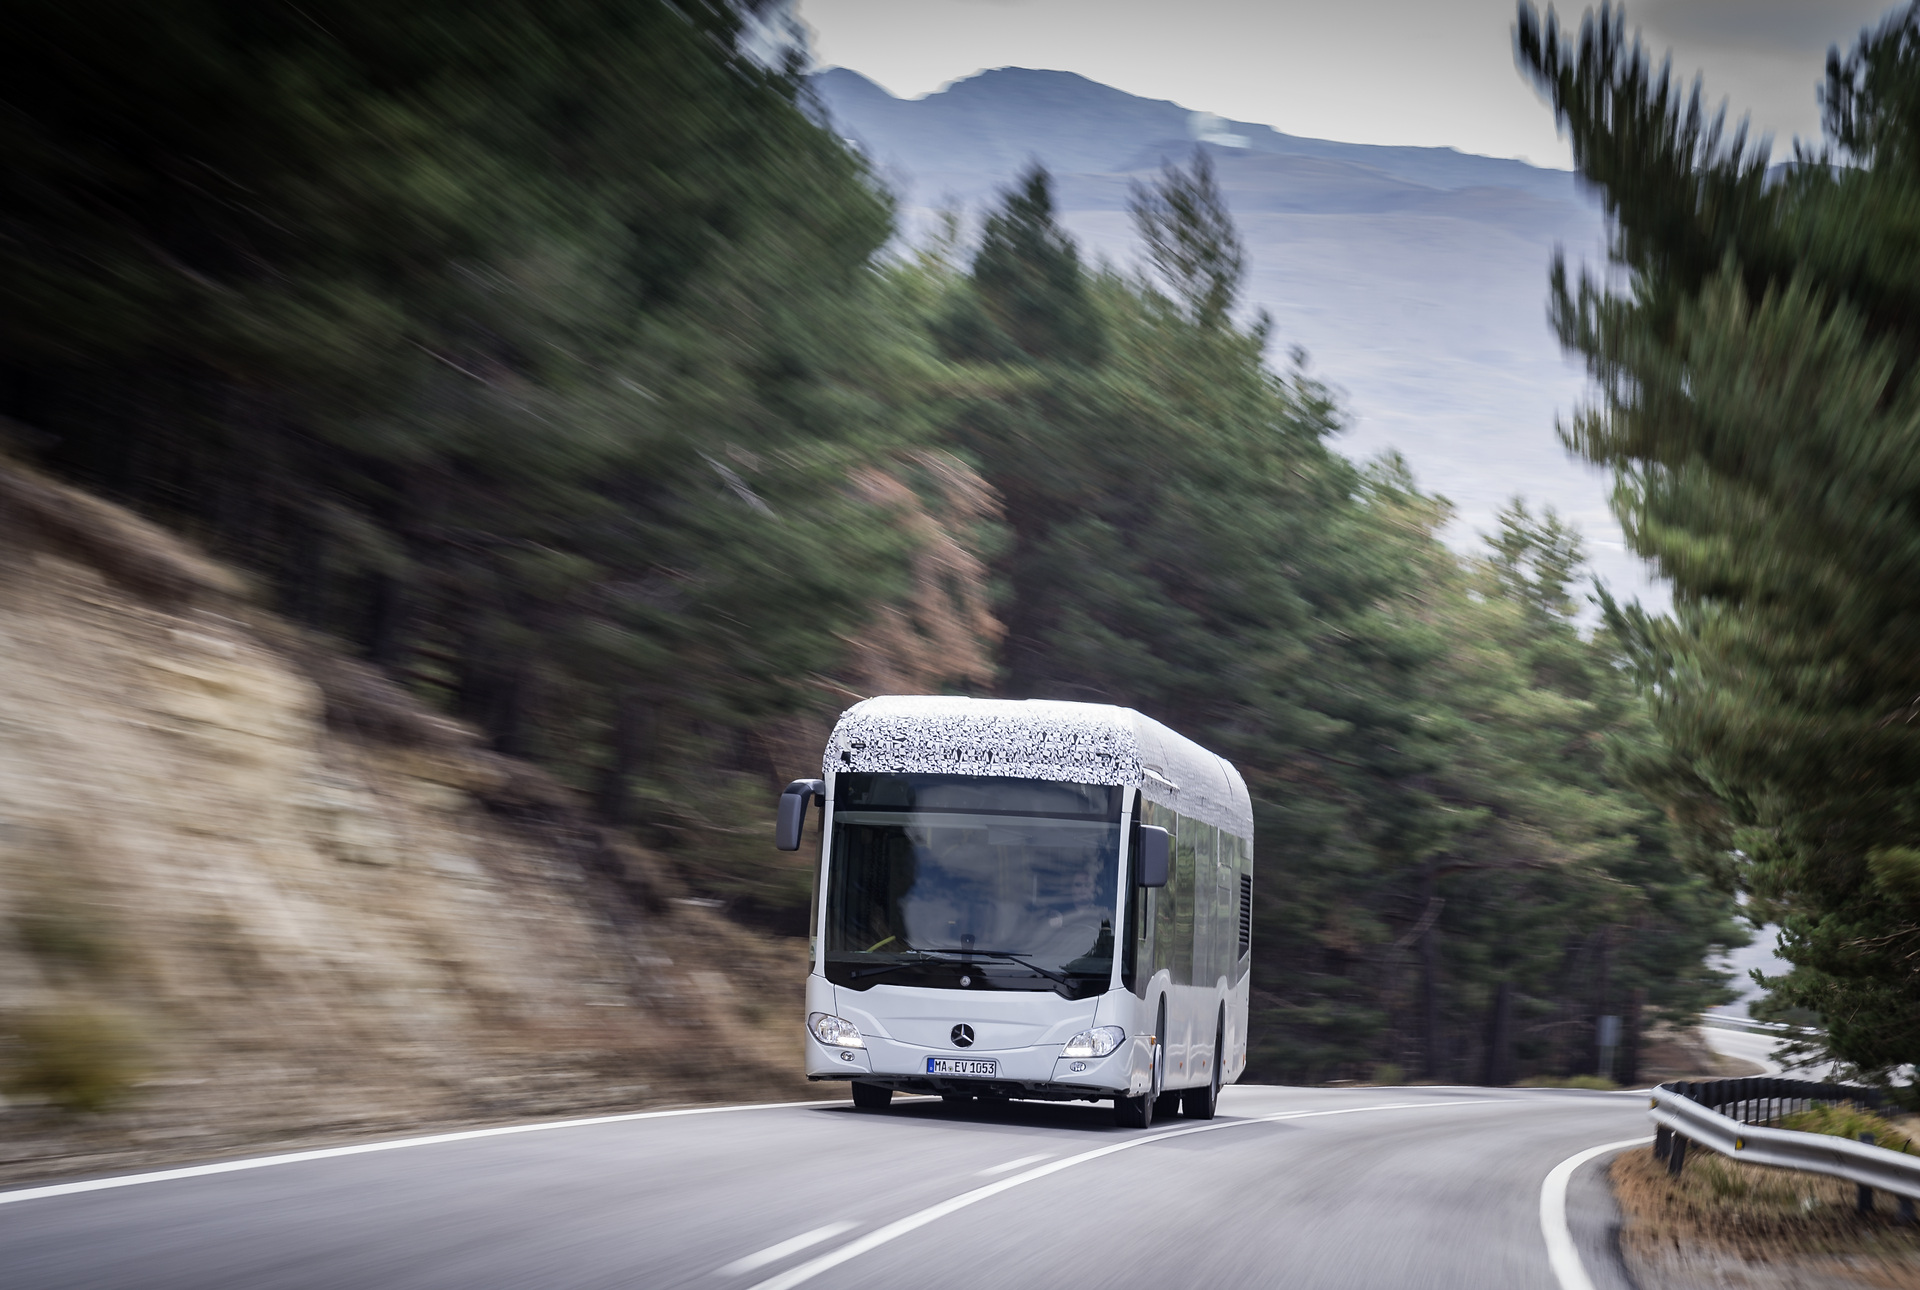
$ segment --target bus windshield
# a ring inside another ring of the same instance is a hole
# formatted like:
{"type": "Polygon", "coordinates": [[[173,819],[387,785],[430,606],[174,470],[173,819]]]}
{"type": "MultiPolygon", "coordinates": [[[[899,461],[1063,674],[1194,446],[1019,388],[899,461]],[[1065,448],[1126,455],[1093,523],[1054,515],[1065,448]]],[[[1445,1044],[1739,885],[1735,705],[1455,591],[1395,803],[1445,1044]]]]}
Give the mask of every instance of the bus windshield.
{"type": "Polygon", "coordinates": [[[837,778],[826,919],[826,970],[829,980],[858,990],[888,984],[987,990],[1052,990],[1075,999],[1106,990],[1112,969],[1121,789],[1100,786],[969,776],[843,774],[837,778]]]}

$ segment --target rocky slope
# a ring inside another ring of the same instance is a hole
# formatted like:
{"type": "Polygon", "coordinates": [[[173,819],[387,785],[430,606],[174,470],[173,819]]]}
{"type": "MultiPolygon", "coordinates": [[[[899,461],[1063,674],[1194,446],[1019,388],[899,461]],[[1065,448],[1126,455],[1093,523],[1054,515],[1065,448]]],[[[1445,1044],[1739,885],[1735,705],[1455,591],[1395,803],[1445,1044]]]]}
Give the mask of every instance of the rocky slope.
{"type": "Polygon", "coordinates": [[[652,858],[591,825],[567,792],[528,767],[486,752],[469,733],[255,607],[240,580],[161,530],[91,498],[0,461],[0,1090],[0,1181],[476,1120],[515,1119],[694,1100],[805,1096],[797,1042],[804,945],[752,936],[682,896],[652,858]]]}

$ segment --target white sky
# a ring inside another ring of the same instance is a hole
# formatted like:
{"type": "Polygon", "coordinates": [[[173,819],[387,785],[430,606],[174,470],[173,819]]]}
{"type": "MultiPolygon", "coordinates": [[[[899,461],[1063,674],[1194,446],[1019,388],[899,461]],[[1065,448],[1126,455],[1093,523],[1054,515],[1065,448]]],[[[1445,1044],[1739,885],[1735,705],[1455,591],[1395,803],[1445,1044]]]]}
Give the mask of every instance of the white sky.
{"type": "MultiPolygon", "coordinates": [[[[919,96],[987,67],[1016,66],[1073,71],[1130,92],[1305,136],[1353,142],[1440,146],[1564,167],[1571,161],[1546,109],[1515,71],[1511,55],[1512,0],[798,0],[798,15],[810,26],[817,65],[852,67],[902,97],[919,96]]],[[[1640,0],[1627,8],[1629,26],[1641,25],[1653,49],[1672,52],[1676,71],[1704,74],[1710,101],[1730,98],[1733,116],[1750,113],[1756,129],[1772,131],[1782,153],[1795,135],[1819,137],[1816,95],[1829,45],[1851,46],[1861,29],[1889,9],[1884,0],[1640,0]]]]}

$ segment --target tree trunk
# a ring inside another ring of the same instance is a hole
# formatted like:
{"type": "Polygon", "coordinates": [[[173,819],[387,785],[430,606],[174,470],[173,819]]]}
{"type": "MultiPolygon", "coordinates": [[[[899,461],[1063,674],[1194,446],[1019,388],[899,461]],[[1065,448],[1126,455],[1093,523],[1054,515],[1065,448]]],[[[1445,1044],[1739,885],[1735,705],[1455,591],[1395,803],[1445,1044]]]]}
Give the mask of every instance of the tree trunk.
{"type": "Polygon", "coordinates": [[[1620,1056],[1618,1081],[1623,1087],[1632,1088],[1639,1085],[1642,1042],[1641,1026],[1646,990],[1637,986],[1630,993],[1627,1009],[1623,1018],[1622,1051],[1620,1056]]]}
{"type": "Polygon", "coordinates": [[[1564,946],[1562,965],[1556,992],[1556,1016],[1553,1032],[1551,1063],[1555,1073],[1566,1076],[1584,1073],[1582,1069],[1586,1030],[1584,1026],[1580,967],[1585,958],[1589,939],[1570,935],[1564,946]]]}
{"type": "Polygon", "coordinates": [[[506,756],[523,757],[527,752],[524,734],[530,675],[525,661],[515,658],[495,677],[492,688],[488,728],[494,749],[506,756]]]}
{"type": "Polygon", "coordinates": [[[328,544],[326,531],[297,509],[289,508],[282,517],[285,548],[283,559],[283,607],[288,617],[305,626],[321,628],[325,614],[325,570],[328,544]]]}
{"type": "Polygon", "coordinates": [[[1587,1069],[1593,1075],[1606,1075],[1602,1068],[1603,1055],[1600,1043],[1600,1020],[1607,1012],[1610,990],[1609,976],[1611,941],[1611,928],[1602,928],[1597,934],[1596,965],[1588,1041],[1587,1069]]]}
{"type": "Polygon", "coordinates": [[[387,670],[397,669],[404,661],[406,629],[410,605],[407,586],[403,580],[391,574],[378,571],[370,579],[366,648],[368,660],[387,670]]]}
{"type": "Polygon", "coordinates": [[[609,761],[603,770],[596,800],[599,813],[608,824],[617,828],[628,824],[629,779],[639,766],[644,745],[644,729],[647,710],[641,696],[633,690],[622,690],[617,701],[609,761]]]}
{"type": "Polygon", "coordinates": [[[1442,1064],[1439,1006],[1439,956],[1437,918],[1433,916],[1437,889],[1436,866],[1432,862],[1426,868],[1422,885],[1423,899],[1421,918],[1427,922],[1419,940],[1422,965],[1421,1012],[1423,1063],[1423,1077],[1430,1080],[1439,1080],[1442,1064]]]}
{"type": "Polygon", "coordinates": [[[1491,1011],[1483,1084],[1491,1086],[1503,1086],[1511,1083],[1513,1078],[1511,1042],[1512,984],[1503,980],[1498,987],[1491,1011]]]}

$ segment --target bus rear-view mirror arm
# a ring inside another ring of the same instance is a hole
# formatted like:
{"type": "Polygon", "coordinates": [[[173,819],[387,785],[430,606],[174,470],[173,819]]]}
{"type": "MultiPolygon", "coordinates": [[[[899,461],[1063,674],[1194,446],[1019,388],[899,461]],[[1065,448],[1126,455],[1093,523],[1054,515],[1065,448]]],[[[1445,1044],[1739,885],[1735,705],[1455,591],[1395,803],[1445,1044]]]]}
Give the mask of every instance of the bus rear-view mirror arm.
{"type": "Polygon", "coordinates": [[[777,849],[784,851],[797,851],[801,844],[801,837],[808,808],[813,798],[818,797],[824,802],[824,783],[816,778],[791,781],[779,799],[775,844],[777,849]]]}
{"type": "Polygon", "coordinates": [[[1137,885],[1144,888],[1164,888],[1168,881],[1172,838],[1166,828],[1142,824],[1138,831],[1139,844],[1136,869],[1137,885]]]}

